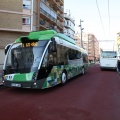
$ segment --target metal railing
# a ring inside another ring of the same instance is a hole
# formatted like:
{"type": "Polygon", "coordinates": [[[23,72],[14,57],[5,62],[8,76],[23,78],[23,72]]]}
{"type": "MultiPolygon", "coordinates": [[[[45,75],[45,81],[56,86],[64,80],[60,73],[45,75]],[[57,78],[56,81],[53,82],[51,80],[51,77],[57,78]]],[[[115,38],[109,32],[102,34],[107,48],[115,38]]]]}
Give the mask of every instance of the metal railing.
{"type": "Polygon", "coordinates": [[[59,13],[57,13],[58,17],[61,17],[59,18],[63,19],[63,16],[59,13]]]}
{"type": "Polygon", "coordinates": [[[46,18],[48,18],[56,23],[56,19],[47,12],[41,8],[40,7],[40,12],[46,16],[48,17],[46,18]]]}

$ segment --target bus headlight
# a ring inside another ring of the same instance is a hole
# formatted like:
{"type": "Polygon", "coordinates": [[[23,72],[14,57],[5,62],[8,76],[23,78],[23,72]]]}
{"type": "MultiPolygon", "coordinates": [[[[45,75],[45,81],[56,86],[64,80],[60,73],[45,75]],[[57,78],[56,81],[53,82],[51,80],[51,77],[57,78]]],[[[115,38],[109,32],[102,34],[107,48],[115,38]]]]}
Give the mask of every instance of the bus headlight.
{"type": "Polygon", "coordinates": [[[36,85],[36,82],[33,84],[36,85]]]}

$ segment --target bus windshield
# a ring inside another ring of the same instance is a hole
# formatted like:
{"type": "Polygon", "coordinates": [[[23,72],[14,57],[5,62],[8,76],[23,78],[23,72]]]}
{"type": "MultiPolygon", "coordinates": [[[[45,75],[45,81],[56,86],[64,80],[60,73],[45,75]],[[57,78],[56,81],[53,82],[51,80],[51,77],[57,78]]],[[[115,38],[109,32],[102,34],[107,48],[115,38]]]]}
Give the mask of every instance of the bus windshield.
{"type": "Polygon", "coordinates": [[[101,53],[101,57],[104,58],[116,58],[117,57],[117,53],[114,51],[104,51],[101,53]]]}
{"type": "Polygon", "coordinates": [[[35,72],[38,68],[42,55],[46,46],[48,41],[40,41],[36,43],[34,41],[34,45],[33,43],[29,43],[28,46],[23,45],[23,43],[15,43],[11,48],[8,54],[6,62],[6,67],[5,65],[6,72],[7,74],[18,73],[24,73],[35,72]]]}

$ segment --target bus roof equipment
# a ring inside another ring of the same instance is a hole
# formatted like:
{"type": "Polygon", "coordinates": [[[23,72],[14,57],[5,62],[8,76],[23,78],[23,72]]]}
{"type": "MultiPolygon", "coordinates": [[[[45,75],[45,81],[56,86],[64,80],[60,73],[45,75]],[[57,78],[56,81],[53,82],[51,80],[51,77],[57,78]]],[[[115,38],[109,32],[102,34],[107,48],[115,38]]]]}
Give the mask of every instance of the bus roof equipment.
{"type": "Polygon", "coordinates": [[[57,33],[56,31],[52,30],[46,30],[44,31],[30,32],[31,33],[27,36],[23,36],[17,39],[15,42],[22,42],[20,41],[24,38],[26,38],[30,40],[46,40],[49,39],[47,40],[51,39],[51,38],[56,36],[57,38],[57,36],[75,45],[76,45],[76,42],[72,39],[65,35],[61,33],[57,33]]]}

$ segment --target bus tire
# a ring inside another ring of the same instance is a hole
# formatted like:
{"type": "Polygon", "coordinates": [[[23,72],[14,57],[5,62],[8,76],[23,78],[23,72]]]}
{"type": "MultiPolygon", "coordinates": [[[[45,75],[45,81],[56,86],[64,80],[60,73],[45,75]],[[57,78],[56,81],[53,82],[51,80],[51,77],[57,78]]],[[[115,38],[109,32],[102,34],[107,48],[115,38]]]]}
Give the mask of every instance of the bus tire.
{"type": "Polygon", "coordinates": [[[61,77],[61,84],[65,84],[67,80],[67,75],[65,71],[63,71],[61,77]]]}
{"type": "Polygon", "coordinates": [[[80,74],[84,75],[85,73],[85,69],[86,68],[82,67],[82,73],[80,74]]]}

